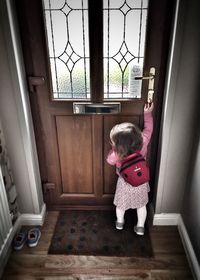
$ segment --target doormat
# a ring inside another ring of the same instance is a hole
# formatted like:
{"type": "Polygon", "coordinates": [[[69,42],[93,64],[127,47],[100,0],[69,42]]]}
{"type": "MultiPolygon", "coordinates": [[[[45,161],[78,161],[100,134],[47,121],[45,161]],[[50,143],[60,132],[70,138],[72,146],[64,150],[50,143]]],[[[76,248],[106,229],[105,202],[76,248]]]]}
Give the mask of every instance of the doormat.
{"type": "Polygon", "coordinates": [[[114,211],[97,211],[93,210],[91,211],[87,210],[82,211],[78,210],[67,210],[63,211],[60,211],[55,229],[49,249],[48,254],[80,255],[102,256],[141,257],[152,257],[153,255],[150,237],[148,228],[146,228],[144,236],[139,236],[135,234],[133,228],[136,223],[136,216],[134,210],[128,210],[125,214],[125,225],[123,230],[117,230],[115,227],[116,216],[114,211]]]}

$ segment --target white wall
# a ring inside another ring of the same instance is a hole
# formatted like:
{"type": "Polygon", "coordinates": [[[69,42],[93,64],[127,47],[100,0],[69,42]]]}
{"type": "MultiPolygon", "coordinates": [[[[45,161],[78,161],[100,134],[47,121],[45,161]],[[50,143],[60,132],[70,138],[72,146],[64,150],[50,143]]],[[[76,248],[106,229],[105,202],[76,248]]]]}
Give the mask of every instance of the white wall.
{"type": "Polygon", "coordinates": [[[180,1],[177,25],[174,35],[175,35],[174,41],[172,46],[171,61],[169,65],[169,73],[165,99],[165,107],[163,117],[163,123],[161,139],[162,139],[161,150],[161,160],[158,178],[158,190],[156,204],[156,213],[180,213],[183,201],[186,184],[189,165],[189,160],[191,156],[192,146],[194,134],[195,115],[197,99],[199,92],[198,88],[199,84],[199,61],[200,39],[199,33],[200,19],[198,12],[200,11],[198,1],[193,0],[191,1],[180,1]]]}
{"type": "Polygon", "coordinates": [[[35,140],[30,112],[30,109],[27,90],[25,82],[25,75],[23,67],[23,63],[20,45],[18,41],[19,36],[16,29],[17,25],[15,21],[15,14],[12,15],[12,8],[9,3],[13,4],[13,1],[7,0],[2,0],[0,3],[0,83],[0,116],[5,136],[6,143],[10,159],[18,195],[18,200],[19,208],[21,213],[29,213],[38,214],[42,211],[43,199],[40,178],[36,151],[35,140]]]}
{"type": "Polygon", "coordinates": [[[199,123],[200,117],[200,113],[197,117],[198,123],[197,127],[196,136],[193,143],[193,154],[190,160],[190,166],[189,171],[188,178],[185,191],[184,199],[183,201],[181,214],[184,222],[192,244],[197,257],[200,264],[200,240],[199,236],[200,230],[200,172],[200,121],[199,123]]]}

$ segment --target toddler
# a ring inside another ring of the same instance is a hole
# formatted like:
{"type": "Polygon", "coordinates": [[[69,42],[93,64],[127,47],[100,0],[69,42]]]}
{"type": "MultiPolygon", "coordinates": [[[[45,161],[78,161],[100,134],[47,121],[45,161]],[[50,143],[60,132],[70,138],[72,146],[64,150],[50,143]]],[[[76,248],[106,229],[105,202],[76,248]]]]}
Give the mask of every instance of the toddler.
{"type": "MultiPolygon", "coordinates": [[[[138,151],[145,158],[147,153],[147,148],[152,135],[153,127],[153,119],[152,115],[153,107],[153,103],[147,103],[144,107],[144,128],[142,133],[138,127],[131,123],[123,123],[115,125],[112,129],[110,133],[110,137],[112,148],[107,157],[107,161],[110,165],[114,165],[118,168],[120,168],[122,160],[126,159],[126,157],[138,151]]],[[[115,223],[118,230],[122,230],[124,225],[124,215],[126,210],[131,209],[137,209],[137,224],[134,228],[135,233],[139,235],[144,235],[144,225],[146,220],[147,214],[146,204],[148,203],[148,192],[150,191],[149,182],[143,184],[136,187],[134,187],[125,181],[120,175],[117,170],[118,175],[119,175],[116,188],[114,199],[114,204],[116,207],[116,215],[117,219],[115,223]]]]}

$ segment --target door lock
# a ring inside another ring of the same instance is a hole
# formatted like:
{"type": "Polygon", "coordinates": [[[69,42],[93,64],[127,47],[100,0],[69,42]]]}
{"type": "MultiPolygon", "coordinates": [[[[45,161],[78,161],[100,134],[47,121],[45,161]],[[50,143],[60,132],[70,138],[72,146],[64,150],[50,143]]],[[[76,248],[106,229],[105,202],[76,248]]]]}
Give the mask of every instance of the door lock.
{"type": "Polygon", "coordinates": [[[147,102],[150,103],[153,101],[154,89],[155,72],[155,67],[151,67],[149,72],[149,76],[141,76],[135,77],[135,80],[149,80],[148,89],[148,91],[147,102]]]}

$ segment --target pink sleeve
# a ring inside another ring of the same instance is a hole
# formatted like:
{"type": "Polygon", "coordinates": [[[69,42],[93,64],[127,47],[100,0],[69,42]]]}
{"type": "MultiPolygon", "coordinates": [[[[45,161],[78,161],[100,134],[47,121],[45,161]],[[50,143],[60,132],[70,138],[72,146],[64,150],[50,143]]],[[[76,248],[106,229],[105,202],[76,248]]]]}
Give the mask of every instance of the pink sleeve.
{"type": "Polygon", "coordinates": [[[114,149],[110,150],[106,159],[106,161],[109,163],[107,164],[114,165],[118,165],[119,159],[115,151],[113,150],[114,149]]]}
{"type": "Polygon", "coordinates": [[[144,128],[142,132],[143,142],[143,146],[140,152],[143,156],[146,156],[147,152],[147,148],[149,143],[151,139],[151,137],[153,130],[153,120],[152,113],[150,112],[146,112],[148,113],[144,113],[144,128]]]}

